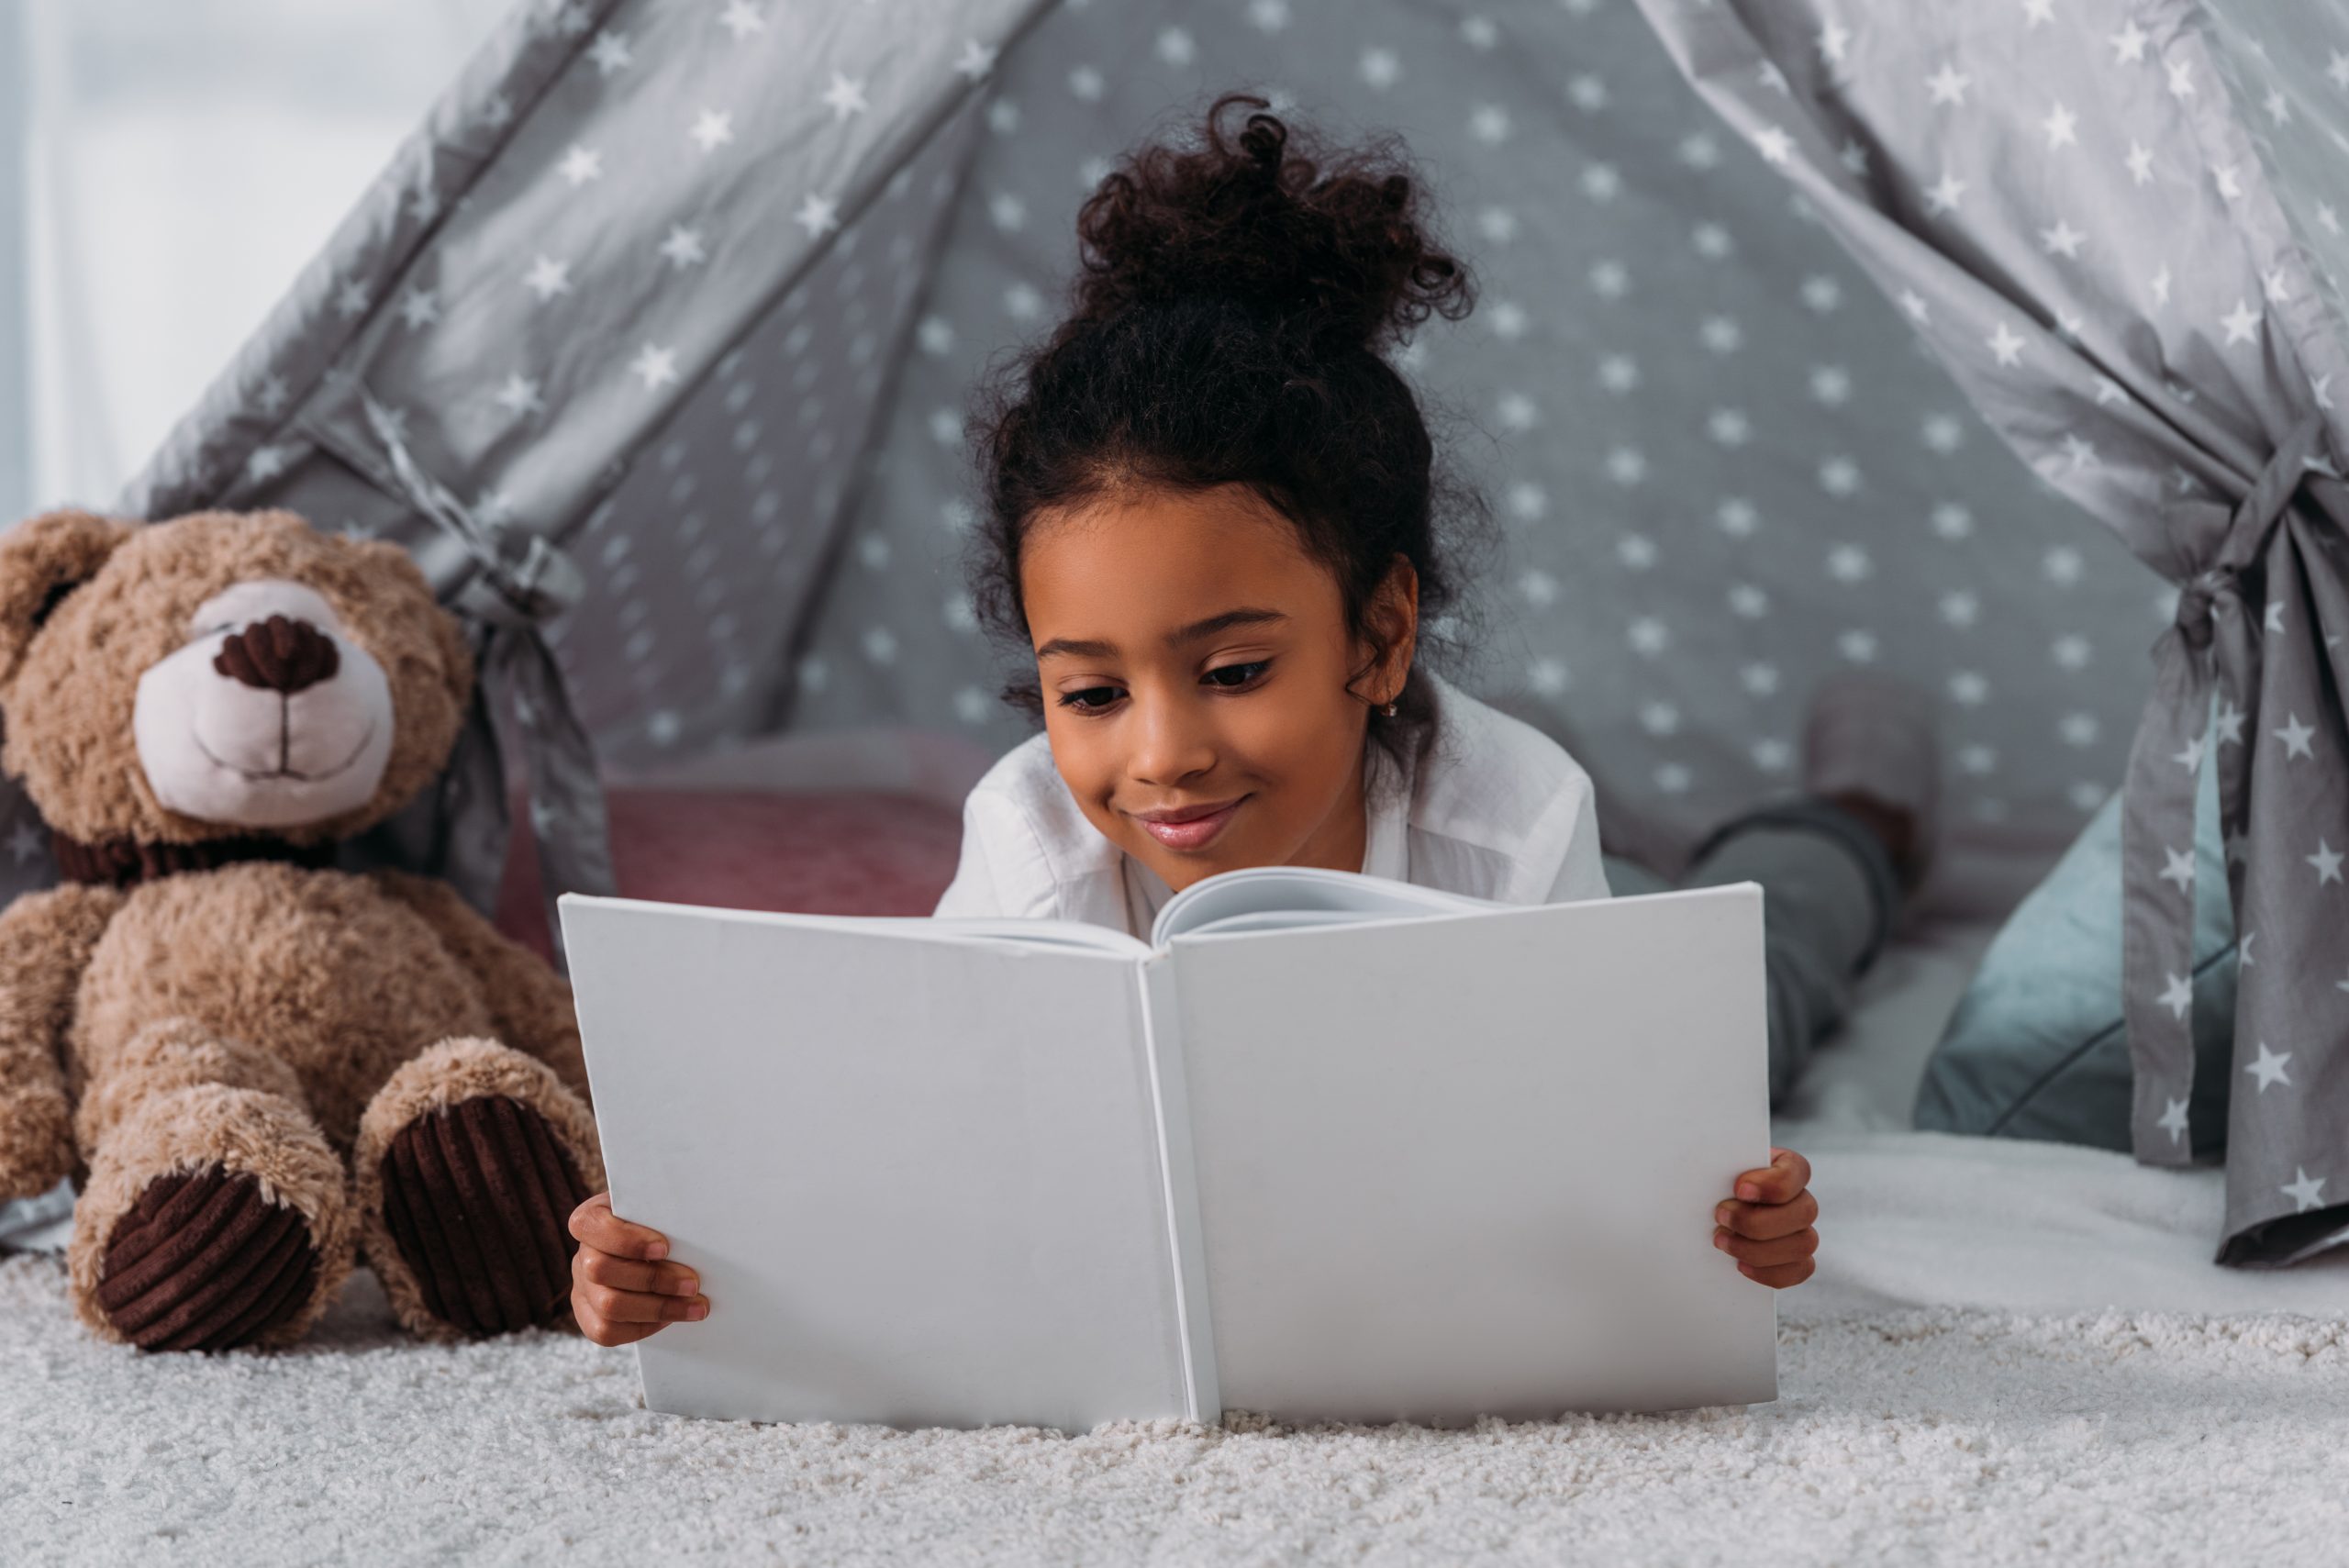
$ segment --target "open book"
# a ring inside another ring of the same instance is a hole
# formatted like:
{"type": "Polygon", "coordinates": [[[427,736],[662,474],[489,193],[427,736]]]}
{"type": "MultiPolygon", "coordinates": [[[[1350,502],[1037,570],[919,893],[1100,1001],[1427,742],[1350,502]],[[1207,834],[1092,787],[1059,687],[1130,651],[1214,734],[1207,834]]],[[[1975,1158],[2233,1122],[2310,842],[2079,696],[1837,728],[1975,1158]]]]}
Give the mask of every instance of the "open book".
{"type": "Polygon", "coordinates": [[[1775,1302],[1711,1245],[1712,1210],[1738,1172],[1767,1161],[1762,890],[1753,884],[1565,905],[1505,906],[1354,873],[1271,866],[1208,877],[1167,902],[1147,943],[1100,927],[1043,920],[780,916],[566,895],[560,906],[615,1210],[669,1234],[673,1256],[698,1271],[712,1314],[639,1344],[647,1406],[707,1417],[962,1426],[1019,1421],[1084,1430],[1103,1420],[1261,1411],[1284,1419],[1430,1420],[1749,1402],[1775,1398],[1775,1302]]]}

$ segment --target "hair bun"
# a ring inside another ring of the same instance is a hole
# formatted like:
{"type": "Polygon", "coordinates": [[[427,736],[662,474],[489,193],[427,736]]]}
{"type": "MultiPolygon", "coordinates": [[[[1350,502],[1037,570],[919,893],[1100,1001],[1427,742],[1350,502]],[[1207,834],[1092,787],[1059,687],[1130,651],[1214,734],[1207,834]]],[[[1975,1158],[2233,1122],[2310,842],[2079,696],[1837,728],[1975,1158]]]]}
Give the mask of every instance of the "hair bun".
{"type": "Polygon", "coordinates": [[[1317,344],[1336,341],[1375,348],[1438,314],[1457,320],[1473,306],[1473,283],[1464,264],[1441,249],[1430,232],[1419,185],[1400,151],[1387,141],[1351,150],[1325,151],[1274,115],[1264,98],[1230,93],[1214,102],[1196,146],[1152,142],[1132,152],[1102,182],[1078,215],[1081,271],[1076,285],[1075,319],[1098,320],[1138,306],[1186,297],[1223,297],[1292,325],[1317,344]],[[1234,136],[1225,123],[1236,110],[1245,116],[1234,136]]]}

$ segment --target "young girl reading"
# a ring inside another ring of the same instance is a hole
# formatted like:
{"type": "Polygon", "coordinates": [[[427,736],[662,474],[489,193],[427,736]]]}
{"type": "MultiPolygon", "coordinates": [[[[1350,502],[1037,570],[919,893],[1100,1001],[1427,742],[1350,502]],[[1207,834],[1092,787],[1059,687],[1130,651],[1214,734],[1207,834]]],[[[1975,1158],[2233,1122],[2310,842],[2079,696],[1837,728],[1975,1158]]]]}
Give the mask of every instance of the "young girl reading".
{"type": "MultiPolygon", "coordinates": [[[[1428,235],[1419,186],[1388,149],[1328,155],[1306,148],[1258,99],[1219,101],[1196,143],[1147,145],[1105,179],[1079,217],[1083,265],[1072,316],[998,386],[982,451],[990,506],[973,562],[981,613],[1032,658],[1033,673],[1007,694],[1043,718],[1043,733],[1005,756],[968,796],[960,866],[936,913],[1061,917],[1146,933],[1160,905],[1191,882],[1240,866],[1297,864],[1356,871],[1520,904],[1608,896],[1590,778],[1555,742],[1444,683],[1419,662],[1431,620],[1454,606],[1448,493],[1419,403],[1380,349],[1432,313],[1457,318],[1472,303],[1468,273],[1428,235]]],[[[710,1309],[658,1232],[617,1218],[601,1194],[575,1212],[574,1313],[590,1340],[621,1345],[710,1309]]],[[[1715,1241],[1750,1279],[1784,1288],[1811,1274],[1817,1208],[1802,1156],[1777,1149],[1769,1165],[1740,1174],[1713,1214],[1715,1241]]],[[[1891,851],[1855,817],[1805,825],[1798,811],[1775,827],[1838,865],[1847,907],[1894,876],[1891,851]]],[[[1798,1027],[1773,999],[1773,1034],[1831,1022],[1834,994],[1821,991],[1798,1027]]],[[[1881,939],[1864,916],[1845,943],[1881,939]]]]}

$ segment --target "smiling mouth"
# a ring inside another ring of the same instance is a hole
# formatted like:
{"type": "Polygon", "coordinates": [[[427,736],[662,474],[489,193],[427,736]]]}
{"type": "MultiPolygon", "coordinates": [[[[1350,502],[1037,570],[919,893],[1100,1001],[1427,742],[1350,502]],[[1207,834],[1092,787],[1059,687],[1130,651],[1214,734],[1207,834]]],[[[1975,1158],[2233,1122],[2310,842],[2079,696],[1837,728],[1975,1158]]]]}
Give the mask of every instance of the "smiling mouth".
{"type": "Polygon", "coordinates": [[[1240,806],[1252,796],[1244,795],[1214,810],[1178,820],[1156,819],[1138,816],[1134,818],[1153,839],[1165,847],[1180,851],[1197,851],[1205,848],[1222,833],[1240,806]]]}
{"type": "MultiPolygon", "coordinates": [[[[217,756],[206,745],[199,731],[192,727],[189,733],[199,751],[216,766],[254,783],[284,782],[319,783],[331,780],[349,771],[364,752],[375,731],[376,723],[372,720],[359,740],[343,761],[332,768],[317,773],[305,773],[284,766],[265,773],[240,766],[217,756]]],[[[282,748],[284,743],[282,731],[282,748]]]]}

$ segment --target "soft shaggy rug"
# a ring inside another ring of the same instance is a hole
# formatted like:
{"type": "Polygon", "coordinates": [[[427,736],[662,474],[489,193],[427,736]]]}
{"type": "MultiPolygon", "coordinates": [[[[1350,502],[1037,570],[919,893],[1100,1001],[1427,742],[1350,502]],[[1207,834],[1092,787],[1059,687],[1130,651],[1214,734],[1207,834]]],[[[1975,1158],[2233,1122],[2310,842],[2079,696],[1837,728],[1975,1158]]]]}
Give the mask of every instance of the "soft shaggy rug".
{"type": "Polygon", "coordinates": [[[1282,1429],[1235,1416],[1216,1429],[1173,1423],[1108,1425],[1082,1437],[1017,1428],[971,1433],[686,1422],[639,1409],[631,1355],[548,1334],[451,1350],[405,1340],[363,1273],[312,1340],[291,1354],[146,1357],[92,1341],[71,1319],[56,1260],[17,1256],[0,1271],[0,1560],[11,1562],[602,1562],[646,1558],[808,1563],[2308,1563],[2349,1561],[2349,1324],[2295,1316],[2020,1315],[1944,1309],[1788,1321],[1782,1332],[1782,1399],[1750,1410],[1430,1429],[1282,1429]]]}

